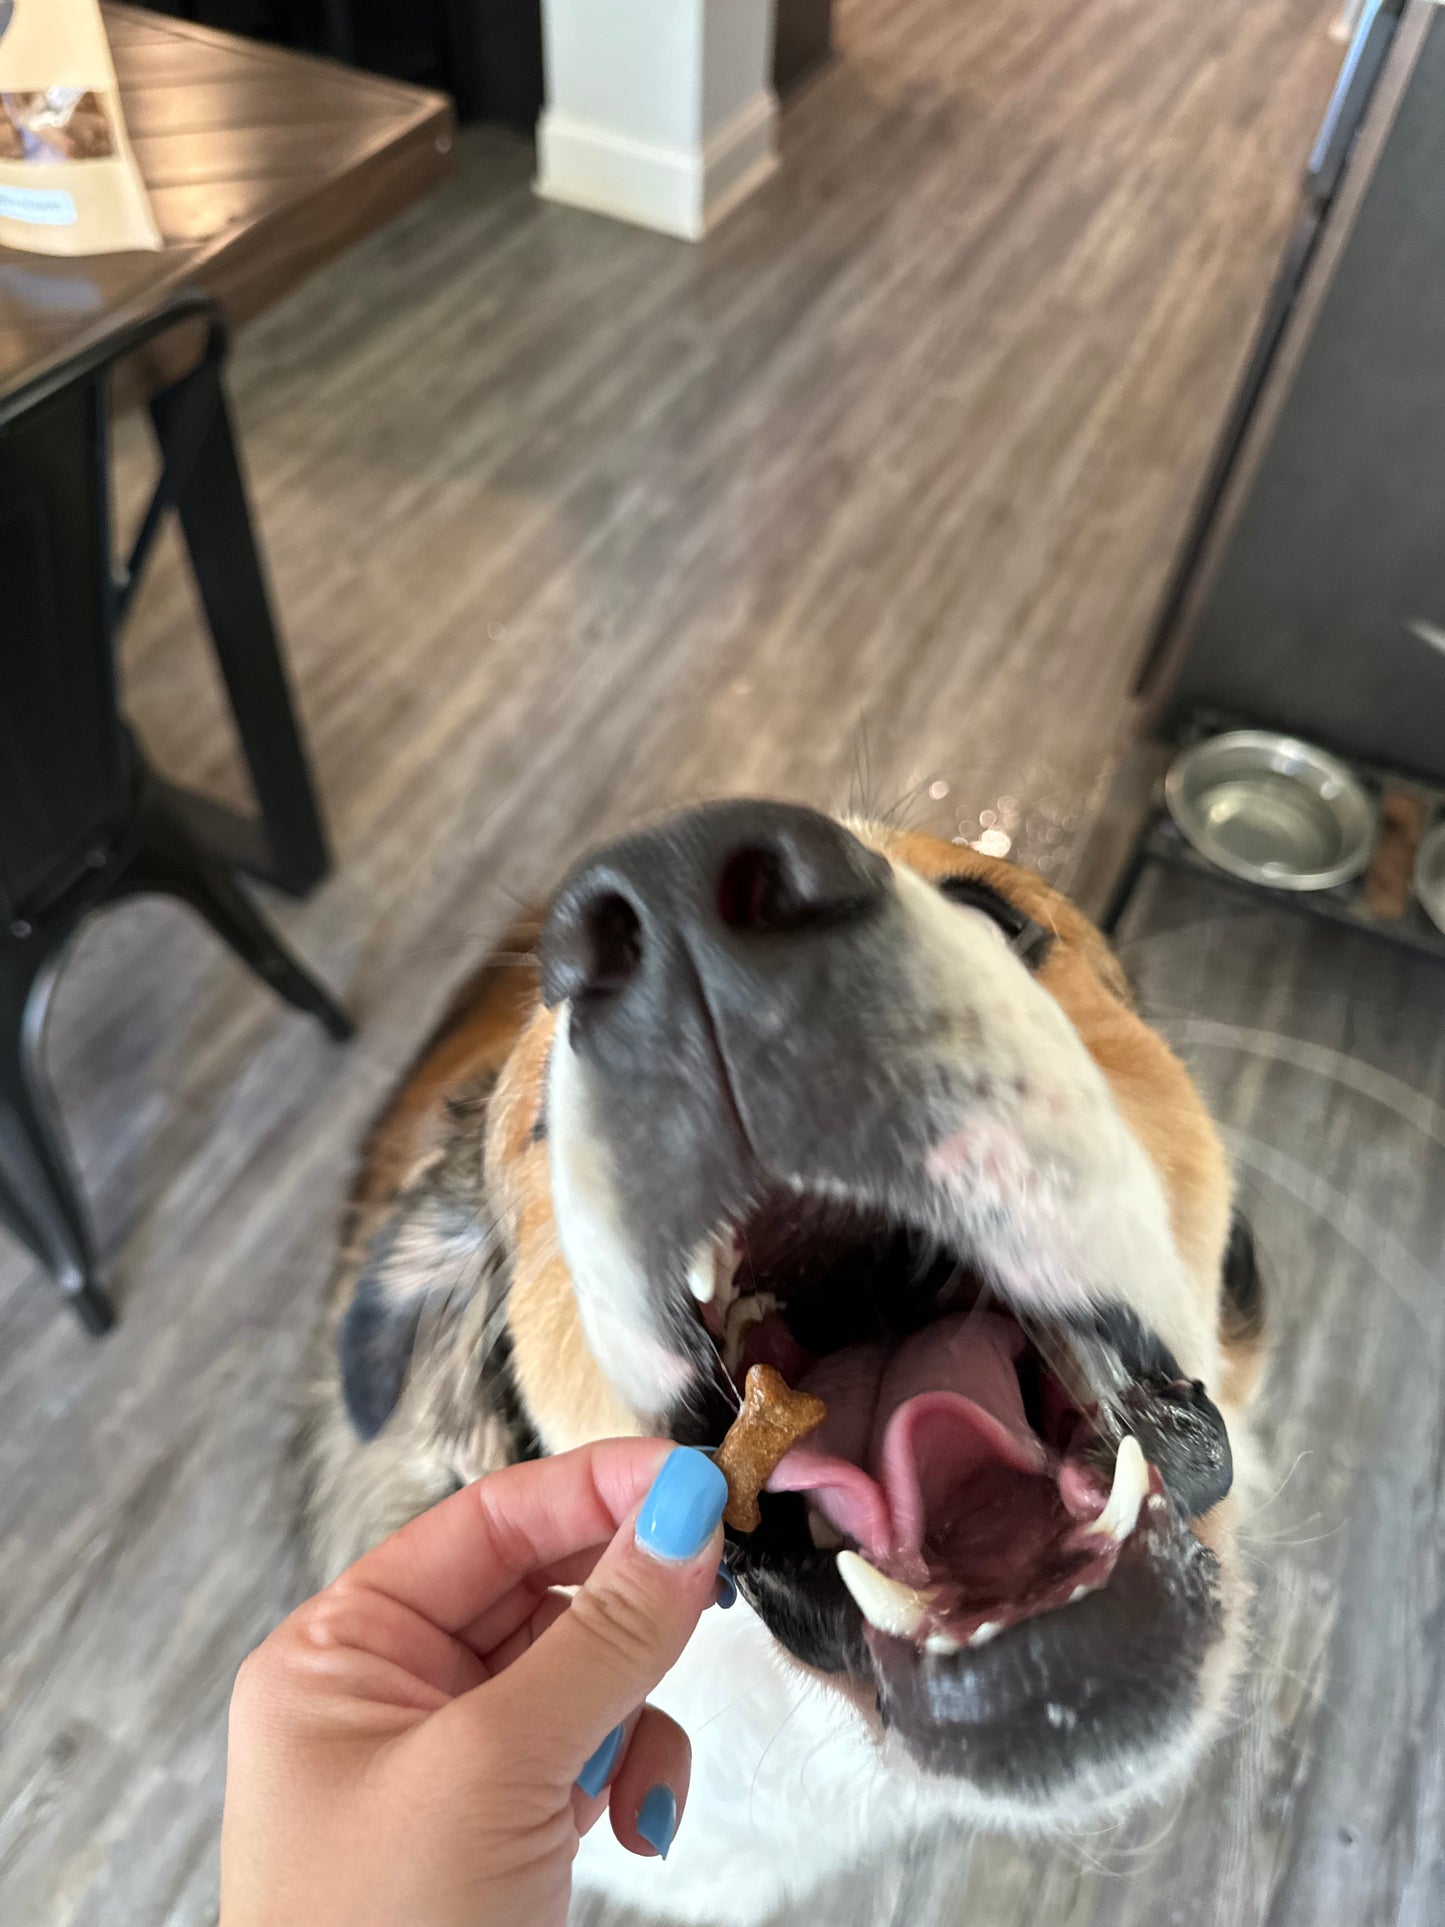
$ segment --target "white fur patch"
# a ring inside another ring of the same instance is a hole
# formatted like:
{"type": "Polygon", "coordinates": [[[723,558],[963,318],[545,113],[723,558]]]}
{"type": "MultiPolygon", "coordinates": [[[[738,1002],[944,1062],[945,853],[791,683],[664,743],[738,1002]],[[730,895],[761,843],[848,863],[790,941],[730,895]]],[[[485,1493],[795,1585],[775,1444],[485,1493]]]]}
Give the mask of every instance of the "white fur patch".
{"type": "Polygon", "coordinates": [[[1196,1759],[1212,1722],[1205,1713],[1148,1757],[1147,1772],[1121,1796],[1116,1772],[1106,1793],[1083,1770],[1074,1803],[1037,1810],[1024,1799],[989,1798],[966,1783],[923,1775],[892,1747],[881,1750],[861,1716],[839,1693],[796,1667],[741,1598],[729,1612],[707,1611],[681,1659],[649,1698],[689,1732],[693,1750],[687,1810],[666,1863],[632,1855],[618,1845],[605,1818],[584,1838],[575,1867],[576,1886],[674,1922],[749,1927],[795,1903],[801,1919],[818,1917],[800,1905],[821,1882],[942,1820],[1030,1833],[1099,1823],[1171,1793],[1196,1759]]]}
{"type": "Polygon", "coordinates": [[[708,1611],[678,1664],[649,1699],[687,1729],[693,1744],[688,1807],[666,1863],[632,1856],[617,1844],[605,1819],[584,1839],[575,1867],[577,1887],[679,1922],[753,1923],[772,1916],[791,1897],[801,1897],[820,1880],[925,1817],[907,1783],[887,1770],[860,1716],[840,1695],[798,1670],[741,1598],[729,1612],[708,1611]]]}
{"type": "Polygon", "coordinates": [[[1218,1342],[1203,1297],[1192,1289],[1173,1238],[1167,1200],[1159,1173],[1119,1112],[1107,1080],[1056,1001],[1012,954],[981,931],[979,912],[959,909],[911,871],[895,865],[898,893],[914,933],[918,996],[944,1016],[946,1035],[936,1048],[974,1081],[977,1093],[941,1137],[927,1164],[968,1247],[1012,1300],[1048,1315],[1115,1301],[1128,1305],[1171,1348],[1185,1372],[1218,1383],[1218,1342]]]}
{"type": "Polygon", "coordinates": [[[617,1204],[605,1130],[596,1124],[586,1068],[569,1043],[569,1011],[562,1009],[551,1056],[547,1098],[548,1137],[554,1212],[559,1242],[570,1273],[589,1350],[614,1388],[641,1420],[660,1420],[692,1379],[693,1363],[658,1336],[656,1313],[643,1266],[632,1247],[617,1204]]]}

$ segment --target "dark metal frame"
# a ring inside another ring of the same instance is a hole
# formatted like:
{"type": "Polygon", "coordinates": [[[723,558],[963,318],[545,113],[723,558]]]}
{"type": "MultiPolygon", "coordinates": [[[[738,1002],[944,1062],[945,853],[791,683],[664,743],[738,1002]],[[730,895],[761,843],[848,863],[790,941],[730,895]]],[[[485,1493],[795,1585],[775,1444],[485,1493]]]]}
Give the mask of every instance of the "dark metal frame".
{"type": "MultiPolygon", "coordinates": [[[[1363,932],[1430,961],[1445,964],[1445,937],[1414,898],[1401,918],[1384,918],[1370,911],[1364,899],[1364,875],[1327,891],[1292,892],[1250,882],[1219,869],[1193,848],[1171,818],[1160,791],[1155,793],[1110,890],[1097,927],[1113,938],[1146,868],[1153,862],[1176,869],[1278,907],[1341,927],[1363,932]]],[[[1376,798],[1388,791],[1404,791],[1419,797],[1426,807],[1426,832],[1445,815],[1445,791],[1372,764],[1345,757],[1353,773],[1376,798]]],[[[1211,714],[1192,718],[1178,740],[1180,747],[1246,724],[1211,714]]]]}
{"type": "Polygon", "coordinates": [[[0,436],[36,408],[81,385],[93,390],[91,456],[102,475],[108,467],[108,378],[118,363],[181,325],[204,326],[204,348],[190,370],[150,398],[150,413],[162,461],[161,475],[122,568],[106,567],[110,599],[102,621],[112,651],[167,510],[177,512],[258,804],[258,816],[244,817],[166,782],[149,768],[115,707],[114,750],[124,775],[116,809],[87,848],[79,874],[65,864],[22,901],[2,905],[8,927],[0,923],[0,1218],[47,1266],[88,1330],[101,1333],[114,1321],[113,1306],[100,1284],[84,1207],[49,1092],[42,1059],[46,1017],[66,946],[81,921],[106,904],[138,893],[159,892],[185,901],[279,996],[316,1018],[337,1041],[352,1035],[351,1020],[329,992],[289,953],[234,880],[241,869],[299,897],[328,873],[329,855],[251,521],[221,376],[228,337],[213,301],[187,292],[0,399],[0,436]]]}

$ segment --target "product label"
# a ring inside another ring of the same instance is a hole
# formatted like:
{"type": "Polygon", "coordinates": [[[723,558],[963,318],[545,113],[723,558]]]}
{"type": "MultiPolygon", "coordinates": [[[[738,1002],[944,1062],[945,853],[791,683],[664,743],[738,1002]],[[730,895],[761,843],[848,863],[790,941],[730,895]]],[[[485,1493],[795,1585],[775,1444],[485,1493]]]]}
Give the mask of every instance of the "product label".
{"type": "Polygon", "coordinates": [[[77,217],[75,202],[70,194],[61,190],[31,189],[0,184],[0,216],[33,225],[52,226],[69,226],[75,224],[77,217]]]}

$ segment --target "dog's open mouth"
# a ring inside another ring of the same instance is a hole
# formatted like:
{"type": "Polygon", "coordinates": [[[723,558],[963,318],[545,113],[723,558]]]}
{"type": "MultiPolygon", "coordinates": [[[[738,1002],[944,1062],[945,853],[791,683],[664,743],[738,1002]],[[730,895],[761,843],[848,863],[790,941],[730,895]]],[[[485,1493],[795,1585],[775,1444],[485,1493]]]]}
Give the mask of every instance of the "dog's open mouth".
{"type": "Polygon", "coordinates": [[[736,1384],[754,1362],[774,1364],[791,1385],[818,1395],[829,1409],[820,1430],[789,1452],[768,1481],[755,1553],[790,1566],[803,1584],[831,1561],[871,1630],[937,1659],[986,1645],[1008,1628],[1070,1606],[1107,1587],[1130,1537],[1205,1508],[1228,1487],[1228,1450],[1222,1424],[1200,1387],[1180,1379],[1165,1351],[1127,1319],[1116,1331],[1022,1323],[965,1260],[869,1213],[789,1194],[714,1241],[691,1268],[690,1284],[711,1339],[736,1384]]]}

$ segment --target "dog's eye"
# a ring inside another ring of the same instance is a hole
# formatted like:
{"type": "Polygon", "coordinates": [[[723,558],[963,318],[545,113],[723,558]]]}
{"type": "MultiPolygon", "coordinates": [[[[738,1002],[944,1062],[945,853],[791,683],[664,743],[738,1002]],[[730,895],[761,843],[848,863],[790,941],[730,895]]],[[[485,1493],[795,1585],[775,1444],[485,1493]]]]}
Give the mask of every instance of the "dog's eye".
{"type": "Polygon", "coordinates": [[[999,890],[975,877],[959,875],[936,879],[936,887],[948,901],[962,907],[976,909],[991,917],[1003,933],[1010,948],[1032,969],[1037,969],[1044,961],[1052,942],[1051,933],[1028,917],[999,890]]]}

